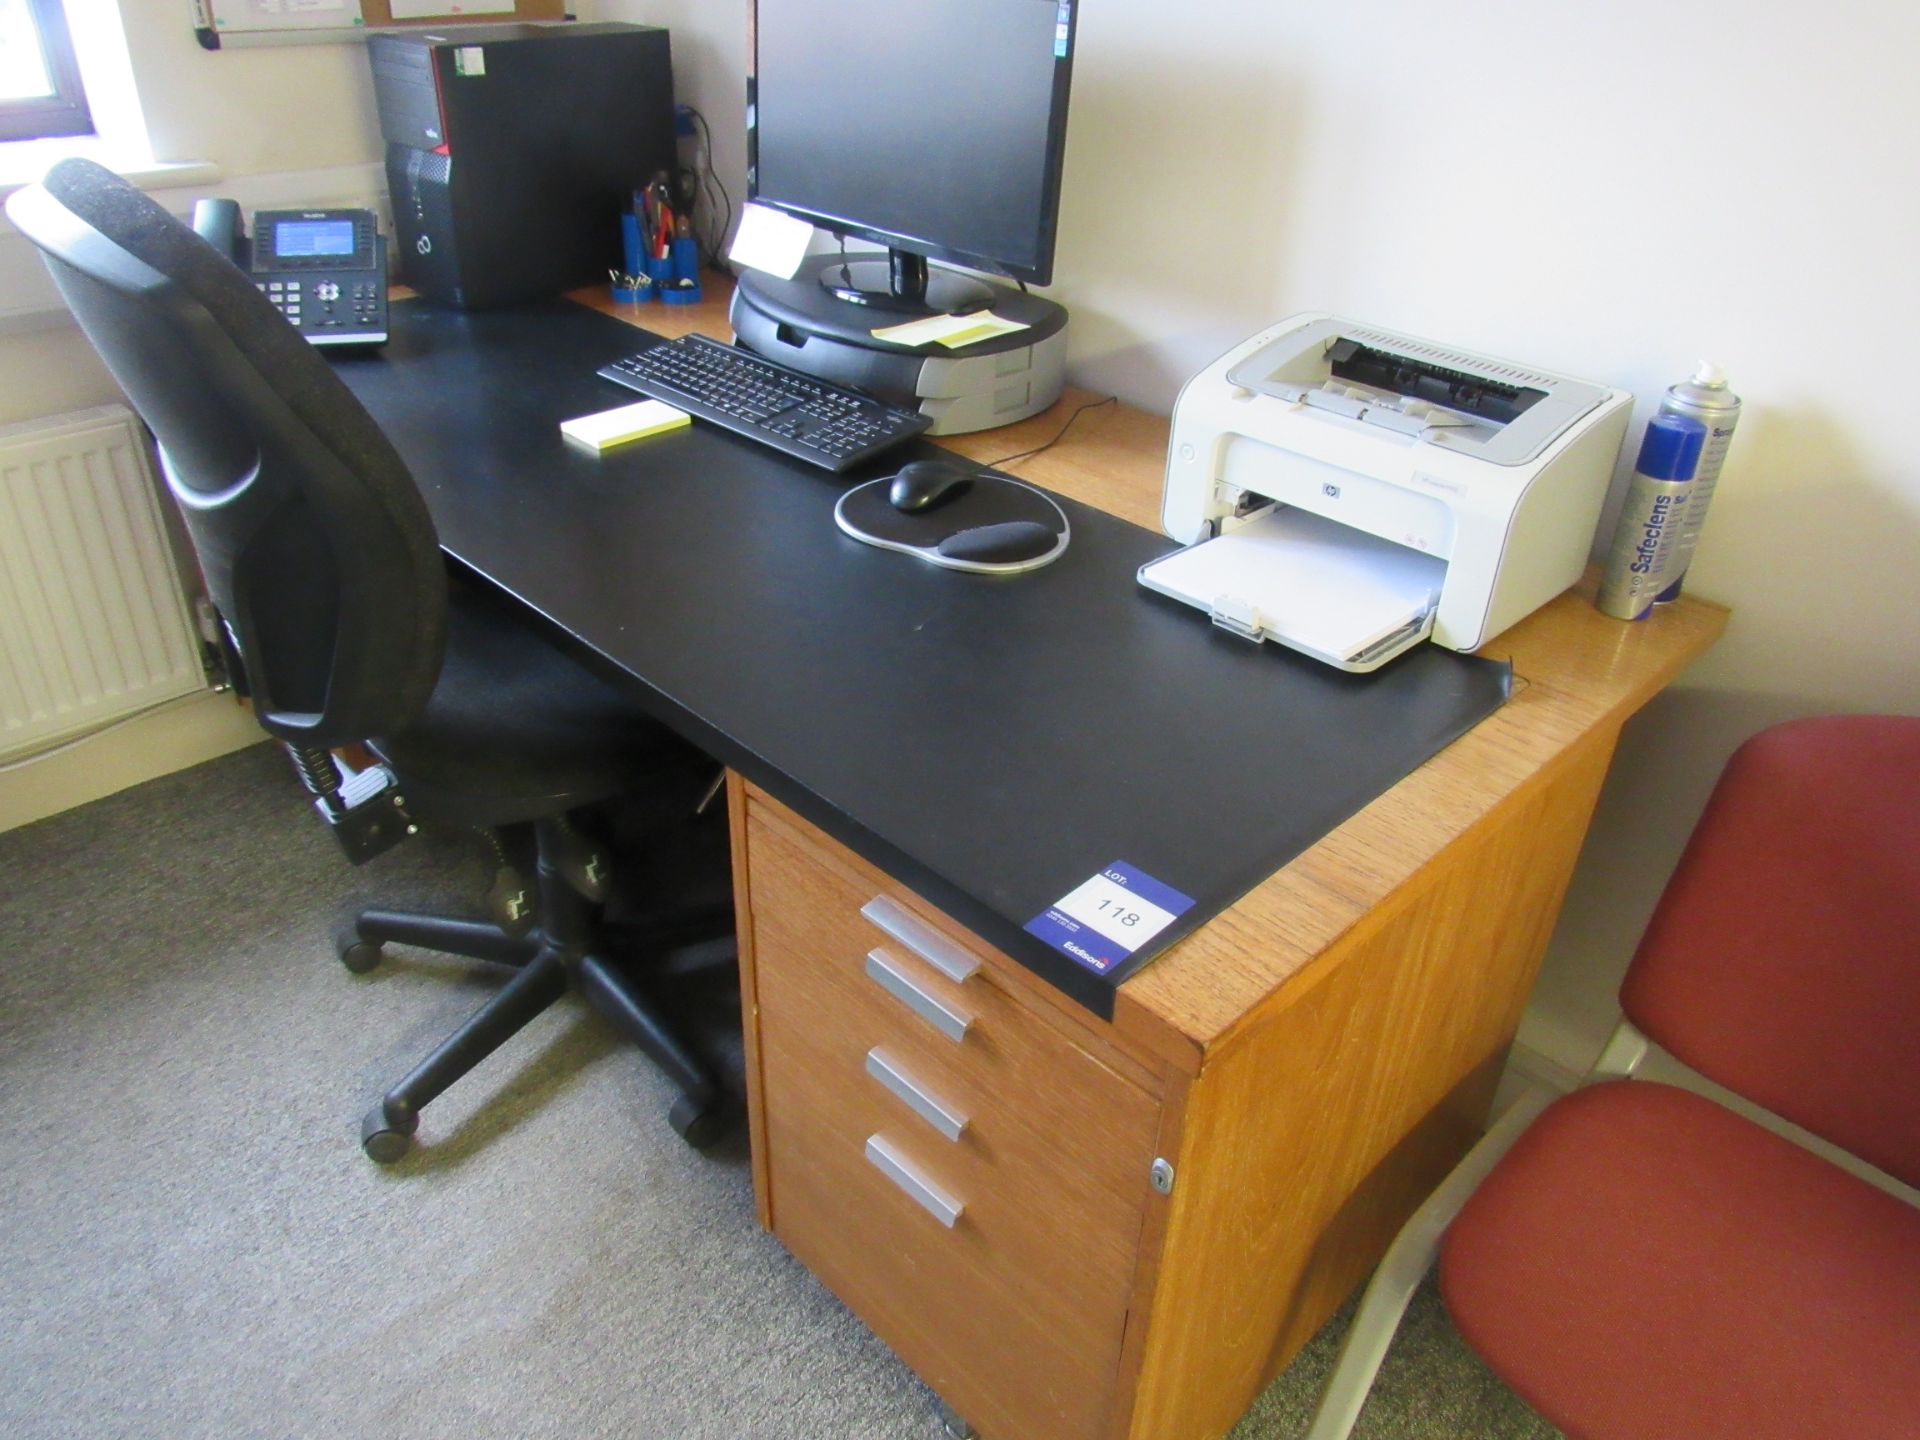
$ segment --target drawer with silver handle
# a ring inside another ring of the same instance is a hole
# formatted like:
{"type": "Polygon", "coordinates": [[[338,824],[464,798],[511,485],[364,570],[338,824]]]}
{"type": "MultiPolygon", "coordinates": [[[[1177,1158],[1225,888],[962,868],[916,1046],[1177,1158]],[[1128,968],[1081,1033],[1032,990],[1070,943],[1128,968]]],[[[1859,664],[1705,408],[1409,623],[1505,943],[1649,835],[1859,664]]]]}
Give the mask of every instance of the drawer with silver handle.
{"type": "Polygon", "coordinates": [[[977,972],[981,963],[979,958],[912,914],[896,901],[886,896],[876,896],[861,907],[861,915],[906,949],[926,962],[952,982],[962,984],[977,972]]]}
{"type": "Polygon", "coordinates": [[[1107,1062],[1101,1037],[1027,993],[1022,971],[906,893],[892,889],[860,859],[751,793],[746,828],[752,1033],[756,1040],[763,1206],[776,1235],[896,1349],[999,1433],[1045,1435],[1048,1440],[1102,1440],[1113,1431],[1110,1401],[1135,1289],[1137,1247],[1154,1193],[1146,1181],[1161,1120],[1157,1094],[1107,1062]],[[1045,1395],[1049,1420],[1038,1430],[1000,1396],[1045,1395]]]}
{"type": "Polygon", "coordinates": [[[932,1181],[923,1176],[895,1145],[876,1133],[867,1139],[865,1149],[866,1158],[899,1189],[947,1228],[953,1229],[965,1212],[965,1203],[952,1197],[932,1181]]]}
{"type": "Polygon", "coordinates": [[[900,1060],[888,1054],[877,1045],[866,1054],[865,1065],[866,1072],[947,1140],[958,1142],[968,1126],[968,1117],[938,1098],[922,1083],[909,1074],[900,1060]]]}
{"type": "Polygon", "coordinates": [[[975,1019],[971,1014],[943,1001],[922,986],[902,963],[882,949],[876,948],[867,955],[865,970],[867,976],[943,1036],[956,1043],[963,1041],[975,1019]]]}

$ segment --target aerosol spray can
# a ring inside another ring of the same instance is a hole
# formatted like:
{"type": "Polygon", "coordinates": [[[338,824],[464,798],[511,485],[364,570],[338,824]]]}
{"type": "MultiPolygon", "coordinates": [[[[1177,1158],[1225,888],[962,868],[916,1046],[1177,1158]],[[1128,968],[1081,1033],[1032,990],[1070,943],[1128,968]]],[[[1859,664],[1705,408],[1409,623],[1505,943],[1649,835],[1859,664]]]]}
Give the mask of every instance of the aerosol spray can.
{"type": "Polygon", "coordinates": [[[1703,359],[1689,380],[1669,387],[1660,407],[1660,413],[1686,416],[1700,421],[1707,426],[1707,437],[1697,467],[1678,545],[1668,568],[1669,582],[1656,599],[1662,603],[1679,598],[1685,573],[1694,554],[1708,506],[1712,498],[1741,410],[1741,399],[1731,391],[1719,365],[1703,359]]]}
{"type": "Polygon", "coordinates": [[[1689,416],[1657,412],[1649,422],[1612,543],[1604,564],[1596,604],[1603,613],[1627,620],[1645,618],[1674,572],[1670,568],[1685,521],[1693,482],[1707,434],[1706,424],[1689,416]]]}

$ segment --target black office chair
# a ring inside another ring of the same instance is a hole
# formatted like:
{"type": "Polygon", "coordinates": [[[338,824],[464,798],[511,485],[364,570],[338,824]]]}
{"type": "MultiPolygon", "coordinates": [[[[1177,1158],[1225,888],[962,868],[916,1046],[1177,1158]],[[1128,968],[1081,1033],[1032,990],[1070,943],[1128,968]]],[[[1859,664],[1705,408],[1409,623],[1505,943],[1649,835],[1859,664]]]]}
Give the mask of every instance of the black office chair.
{"type": "Polygon", "coordinates": [[[384,1163],[406,1152],[422,1108],[574,984],[650,1056],[680,1089],[669,1120],[691,1144],[706,1144],[723,1126],[717,1079],[614,955],[637,946],[648,976],[711,974],[732,964],[730,910],[723,901],[614,932],[601,913],[609,882],[605,854],[574,821],[589,805],[655,790],[683,793],[692,767],[715,767],[558,651],[478,582],[451,583],[425,504],[394,447],[328,365],[237,268],[148,197],[93,162],[68,159],[6,201],[8,218],[39,247],[71,310],[158,441],[162,468],[196,548],[240,680],[264,729],[288,746],[300,775],[356,864],[427,821],[492,828],[531,822],[536,839],[537,906],[504,904],[506,925],[372,910],[360,916],[342,952],[349,969],[371,969],[383,941],[410,944],[515,966],[519,973],[373,1109],[362,1126],[366,1153],[384,1163]],[[360,742],[383,763],[343,777],[333,752],[360,742]]]}

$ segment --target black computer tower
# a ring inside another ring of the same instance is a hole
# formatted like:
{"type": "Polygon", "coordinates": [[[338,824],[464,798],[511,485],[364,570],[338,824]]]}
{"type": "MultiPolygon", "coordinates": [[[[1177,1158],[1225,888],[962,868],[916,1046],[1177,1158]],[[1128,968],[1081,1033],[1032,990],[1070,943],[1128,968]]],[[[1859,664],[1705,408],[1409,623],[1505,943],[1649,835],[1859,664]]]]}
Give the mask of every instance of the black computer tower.
{"type": "Polygon", "coordinates": [[[393,211],[396,277],[429,299],[465,308],[488,308],[551,295],[605,278],[624,263],[619,216],[654,173],[676,169],[669,33],[661,28],[608,23],[471,25],[375,32],[368,39],[393,211]]]}

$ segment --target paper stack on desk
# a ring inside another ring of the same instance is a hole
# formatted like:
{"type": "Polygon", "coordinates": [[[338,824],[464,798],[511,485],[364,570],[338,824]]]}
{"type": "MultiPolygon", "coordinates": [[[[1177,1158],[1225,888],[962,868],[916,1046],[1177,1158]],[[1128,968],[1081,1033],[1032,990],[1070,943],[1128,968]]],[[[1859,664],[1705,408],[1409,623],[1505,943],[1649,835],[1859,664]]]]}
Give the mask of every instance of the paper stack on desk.
{"type": "Polygon", "coordinates": [[[656,399],[649,399],[561,422],[560,431],[567,440],[598,452],[651,435],[690,424],[690,415],[656,399]]]}
{"type": "Polygon", "coordinates": [[[895,325],[872,329],[871,334],[876,338],[901,345],[916,346],[937,343],[954,349],[1028,328],[1028,322],[1009,320],[990,313],[975,312],[966,314],[943,314],[895,325]]]}

